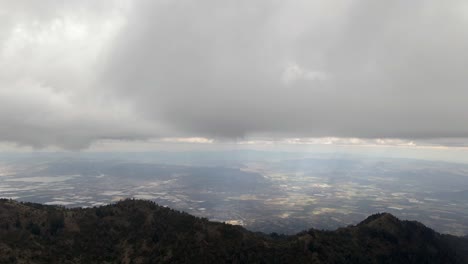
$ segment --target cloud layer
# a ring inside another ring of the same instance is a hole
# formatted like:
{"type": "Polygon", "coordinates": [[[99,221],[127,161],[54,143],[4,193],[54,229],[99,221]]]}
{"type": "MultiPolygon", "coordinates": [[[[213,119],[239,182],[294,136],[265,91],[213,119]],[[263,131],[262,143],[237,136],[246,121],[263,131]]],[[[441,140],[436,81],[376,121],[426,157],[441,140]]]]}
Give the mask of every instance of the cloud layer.
{"type": "Polygon", "coordinates": [[[1,1],[0,36],[0,140],[26,145],[80,148],[100,139],[136,139],[178,137],[196,137],[226,139],[250,137],[331,137],[419,139],[468,137],[468,73],[468,52],[468,5],[463,1],[391,1],[383,3],[369,0],[353,1],[254,1],[240,0],[164,1],[83,1],[72,6],[50,0],[37,6],[29,1],[1,1]]]}

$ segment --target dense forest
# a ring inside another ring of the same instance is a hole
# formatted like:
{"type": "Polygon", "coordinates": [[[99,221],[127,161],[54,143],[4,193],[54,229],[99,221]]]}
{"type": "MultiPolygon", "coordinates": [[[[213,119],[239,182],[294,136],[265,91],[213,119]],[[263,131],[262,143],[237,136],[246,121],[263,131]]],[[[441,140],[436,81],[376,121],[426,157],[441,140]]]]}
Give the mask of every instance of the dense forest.
{"type": "Polygon", "coordinates": [[[22,203],[11,200],[0,200],[0,263],[468,263],[468,239],[440,234],[417,222],[400,220],[390,214],[385,213],[372,215],[357,225],[345,227],[332,231],[310,229],[291,236],[250,232],[242,227],[211,221],[157,205],[153,202],[140,200],[125,200],[117,203],[95,208],[77,208],[69,209],[58,206],[50,206],[32,203],[22,203]]]}

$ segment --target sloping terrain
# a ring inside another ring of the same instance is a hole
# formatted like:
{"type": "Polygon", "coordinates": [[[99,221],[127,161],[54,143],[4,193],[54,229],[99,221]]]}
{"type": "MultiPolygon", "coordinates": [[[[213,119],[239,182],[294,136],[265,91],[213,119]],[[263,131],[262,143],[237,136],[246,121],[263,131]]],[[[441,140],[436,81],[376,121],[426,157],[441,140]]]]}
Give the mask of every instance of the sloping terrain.
{"type": "Polygon", "coordinates": [[[468,263],[468,241],[463,238],[439,234],[417,222],[400,220],[387,213],[372,215],[356,226],[351,226],[332,231],[310,230],[291,236],[272,234],[253,233],[241,227],[215,222],[163,207],[149,201],[135,200],[127,200],[101,207],[68,209],[61,207],[29,203],[21,203],[10,200],[0,200],[0,263],[468,263]]]}

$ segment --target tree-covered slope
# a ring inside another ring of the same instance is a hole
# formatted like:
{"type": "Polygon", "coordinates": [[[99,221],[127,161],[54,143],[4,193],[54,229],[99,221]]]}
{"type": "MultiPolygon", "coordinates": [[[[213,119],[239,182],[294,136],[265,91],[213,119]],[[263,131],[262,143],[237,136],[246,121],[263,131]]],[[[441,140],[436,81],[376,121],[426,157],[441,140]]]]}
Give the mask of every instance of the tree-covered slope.
{"type": "Polygon", "coordinates": [[[333,231],[308,230],[293,236],[271,235],[251,232],[241,227],[210,221],[160,206],[150,201],[134,200],[127,200],[101,207],[81,209],[82,208],[66,209],[61,207],[19,202],[8,200],[0,200],[0,263],[468,263],[467,258],[468,243],[466,239],[439,234],[417,222],[401,221],[389,214],[379,214],[371,216],[356,226],[351,226],[333,231]]]}

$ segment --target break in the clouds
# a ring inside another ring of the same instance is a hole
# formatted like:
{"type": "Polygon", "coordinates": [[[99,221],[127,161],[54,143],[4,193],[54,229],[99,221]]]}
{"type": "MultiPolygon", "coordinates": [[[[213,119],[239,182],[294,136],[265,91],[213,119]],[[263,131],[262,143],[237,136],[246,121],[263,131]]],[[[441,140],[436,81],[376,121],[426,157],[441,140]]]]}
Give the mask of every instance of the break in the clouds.
{"type": "Polygon", "coordinates": [[[50,0],[41,2],[14,0],[0,3],[0,141],[35,146],[57,146],[65,148],[82,148],[98,140],[124,140],[174,137],[236,139],[248,137],[301,138],[319,137],[421,139],[468,137],[468,52],[468,4],[464,1],[311,1],[307,0],[279,1],[214,0],[96,1],[67,2],[50,0]]]}

